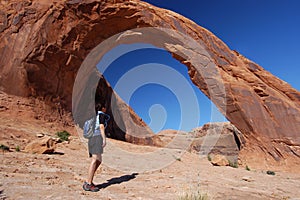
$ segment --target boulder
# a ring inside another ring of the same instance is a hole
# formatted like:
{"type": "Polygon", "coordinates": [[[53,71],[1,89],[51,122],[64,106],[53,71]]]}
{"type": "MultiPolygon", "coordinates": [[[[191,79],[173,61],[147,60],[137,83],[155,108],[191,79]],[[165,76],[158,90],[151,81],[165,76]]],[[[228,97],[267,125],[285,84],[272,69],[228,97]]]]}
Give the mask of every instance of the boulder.
{"type": "Polygon", "coordinates": [[[54,140],[50,137],[44,137],[35,140],[31,142],[26,146],[24,151],[28,153],[46,154],[53,153],[55,150],[56,145],[54,140]]]}
{"type": "Polygon", "coordinates": [[[220,155],[218,154],[213,156],[211,161],[210,162],[215,166],[229,166],[229,162],[227,158],[223,155],[220,155]]]}

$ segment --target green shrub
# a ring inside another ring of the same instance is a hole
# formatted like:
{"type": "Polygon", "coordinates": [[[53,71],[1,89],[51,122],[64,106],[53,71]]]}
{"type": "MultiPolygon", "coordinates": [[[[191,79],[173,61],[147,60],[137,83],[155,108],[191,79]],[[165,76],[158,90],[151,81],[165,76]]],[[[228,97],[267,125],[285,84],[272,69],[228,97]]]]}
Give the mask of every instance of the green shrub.
{"type": "Polygon", "coordinates": [[[0,150],[1,149],[4,151],[9,151],[9,147],[5,145],[1,144],[0,146],[0,150]]]}
{"type": "Polygon", "coordinates": [[[250,171],[250,169],[247,164],[245,168],[247,171],[250,171]]]}
{"type": "Polygon", "coordinates": [[[181,158],[174,155],[173,156],[176,161],[181,161],[181,158]]]}
{"type": "Polygon", "coordinates": [[[208,161],[211,161],[212,159],[210,154],[208,154],[207,157],[208,161]]]}
{"type": "Polygon", "coordinates": [[[17,145],[15,149],[17,152],[20,152],[20,147],[17,145]]]}
{"type": "Polygon", "coordinates": [[[60,139],[62,141],[68,141],[70,134],[66,131],[65,130],[61,132],[57,132],[56,134],[60,139]]]}
{"type": "Polygon", "coordinates": [[[268,170],[266,173],[269,175],[275,175],[275,172],[273,171],[268,170]]]}
{"type": "Polygon", "coordinates": [[[187,194],[187,193],[180,197],[179,196],[179,200],[207,200],[209,199],[207,194],[202,194],[198,191],[197,193],[191,194],[187,194]]]}
{"type": "Polygon", "coordinates": [[[229,160],[228,159],[229,165],[229,166],[234,168],[238,168],[238,163],[236,162],[237,161],[233,162],[229,160]]]}
{"type": "Polygon", "coordinates": [[[179,157],[175,159],[178,161],[181,161],[181,158],[179,157]]]}

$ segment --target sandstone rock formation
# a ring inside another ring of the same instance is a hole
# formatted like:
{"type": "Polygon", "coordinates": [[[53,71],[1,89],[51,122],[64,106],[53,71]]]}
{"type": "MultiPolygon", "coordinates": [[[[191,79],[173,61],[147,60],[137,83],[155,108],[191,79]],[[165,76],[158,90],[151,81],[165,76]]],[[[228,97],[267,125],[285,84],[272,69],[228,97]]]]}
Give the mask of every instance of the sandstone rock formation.
{"type": "Polygon", "coordinates": [[[228,122],[222,123],[209,123],[204,125],[203,127],[194,129],[191,133],[195,138],[191,145],[191,150],[198,152],[205,155],[209,154],[222,155],[226,157],[226,160],[229,160],[233,162],[237,161],[239,152],[243,147],[245,140],[243,136],[238,129],[235,128],[232,124],[228,122]],[[214,144],[211,146],[209,145],[214,144]]]}
{"type": "MultiPolygon", "coordinates": [[[[111,44],[110,49],[122,43],[122,37],[137,36],[130,42],[137,42],[144,41],[165,49],[171,53],[173,57],[187,66],[192,80],[199,89],[213,101],[220,110],[243,134],[245,142],[240,156],[247,162],[253,161],[255,157],[263,155],[266,162],[279,161],[290,158],[291,163],[300,158],[300,93],[285,82],[272,75],[261,67],[236,52],[231,50],[219,39],[210,32],[191,21],[173,12],[158,8],[137,0],[74,1],[16,0],[7,1],[3,0],[0,6],[0,89],[6,92],[17,95],[41,97],[55,103],[59,103],[64,109],[71,110],[73,86],[80,66],[88,55],[96,46],[109,37],[134,28],[145,27],[158,27],[177,31],[177,35],[173,32],[166,33],[158,29],[151,34],[135,31],[133,35],[128,32],[115,39],[115,43],[111,44]],[[196,49],[195,44],[202,46],[201,52],[196,49]],[[155,41],[146,39],[154,36],[158,36],[155,41]],[[188,37],[194,39],[194,43],[187,39],[188,37]],[[252,153],[258,153],[252,159],[252,153]],[[199,60],[206,60],[206,62],[199,62],[199,60]],[[141,40],[137,39],[140,35],[141,40]]],[[[83,93],[78,93],[78,102],[72,102],[77,109],[83,93]]],[[[126,132],[132,126],[132,122],[124,124],[126,132]]],[[[86,72],[90,75],[94,73],[92,65],[86,72]]],[[[80,84],[83,89],[88,81],[83,80],[80,84]]],[[[120,113],[129,108],[121,107],[120,113]]],[[[121,115],[121,121],[126,117],[129,115],[121,115]]],[[[133,122],[140,121],[136,117],[133,122]]],[[[142,130],[147,134],[147,128],[142,130]]]]}
{"type": "Polygon", "coordinates": [[[200,127],[196,128],[189,132],[180,131],[174,130],[165,130],[161,131],[156,135],[159,140],[152,139],[155,146],[166,147],[174,149],[182,149],[202,155],[210,155],[212,158],[215,155],[222,155],[228,163],[229,160],[233,163],[237,162],[240,150],[244,147],[245,143],[245,139],[240,131],[233,125],[229,122],[217,122],[213,123],[208,123],[200,127]]]}
{"type": "Polygon", "coordinates": [[[47,154],[52,153],[54,152],[56,147],[55,142],[51,137],[44,137],[35,140],[31,142],[26,146],[24,151],[30,153],[47,154]]]}
{"type": "MultiPolygon", "coordinates": [[[[153,140],[156,136],[152,132],[150,128],[135,113],[125,102],[121,100],[104,78],[104,77],[97,73],[94,73],[95,76],[89,76],[89,81],[93,79],[97,80],[95,85],[88,83],[88,87],[85,86],[82,96],[87,97],[93,96],[92,92],[91,87],[96,87],[96,97],[95,101],[98,102],[105,103],[107,109],[107,113],[112,117],[108,124],[106,131],[107,136],[111,138],[126,141],[133,143],[147,145],[153,145],[153,140]],[[133,133],[139,133],[136,135],[133,133]],[[114,103],[109,103],[113,101],[114,103]]],[[[75,120],[81,127],[83,125],[84,121],[90,117],[91,113],[94,113],[94,106],[90,106],[90,102],[85,98],[74,99],[79,103],[76,109],[76,113],[72,114],[75,120]]]]}

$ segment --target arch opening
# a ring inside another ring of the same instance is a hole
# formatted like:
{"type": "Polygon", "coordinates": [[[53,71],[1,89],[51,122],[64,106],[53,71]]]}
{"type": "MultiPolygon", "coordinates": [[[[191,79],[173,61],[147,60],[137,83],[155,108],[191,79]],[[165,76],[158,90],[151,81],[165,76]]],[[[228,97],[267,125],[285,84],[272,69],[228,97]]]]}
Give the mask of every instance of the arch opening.
{"type": "MultiPolygon", "coordinates": [[[[198,81],[192,79],[201,79],[197,86],[215,103],[222,112],[226,113],[226,95],[224,86],[218,70],[206,49],[201,44],[185,34],[170,29],[147,27],[149,28],[139,28],[123,32],[115,35],[102,42],[89,53],[79,69],[74,85],[72,103],[74,119],[83,122],[84,116],[90,116],[94,111],[93,106],[95,103],[93,97],[96,91],[95,86],[98,82],[100,75],[95,75],[100,72],[105,73],[111,63],[119,56],[138,49],[164,49],[169,52],[172,52],[172,56],[186,66],[188,70],[188,75],[194,83],[198,81]],[[119,53],[110,55],[111,59],[105,60],[99,65],[96,65],[104,58],[106,53],[115,48],[119,53]],[[127,45],[129,44],[137,44],[130,46],[125,46],[125,48],[116,48],[120,45],[127,45]]],[[[137,88],[137,86],[156,83],[164,85],[169,89],[174,90],[175,94],[181,89],[177,87],[178,83],[185,85],[182,90],[180,97],[179,103],[186,102],[186,97],[193,97],[188,100],[193,102],[183,103],[181,109],[186,113],[181,113],[180,129],[187,130],[183,121],[193,121],[193,127],[199,126],[199,106],[195,93],[198,89],[193,88],[186,77],[173,68],[166,65],[160,64],[148,63],[132,69],[125,73],[120,79],[116,79],[119,84],[113,88],[120,93],[117,88],[126,86],[124,95],[127,95],[125,102],[129,103],[131,95],[137,88]],[[160,74],[167,74],[171,72],[175,74],[177,81],[167,77],[160,78],[160,74]],[[152,70],[156,64],[159,70],[152,70]],[[195,112],[185,112],[191,109],[195,112]],[[193,118],[187,115],[194,114],[193,118]],[[195,107],[191,108],[188,103],[195,107]],[[131,79],[129,82],[125,79],[131,79]]],[[[140,119],[138,123],[131,120],[132,110],[126,109],[122,106],[118,105],[120,98],[116,95],[112,95],[110,106],[112,115],[121,115],[116,122],[123,131],[133,133],[137,137],[144,137],[150,131],[140,119]],[[135,125],[142,125],[143,130],[139,127],[135,125]],[[134,127],[129,132],[128,127],[134,127]],[[125,118],[129,122],[124,122],[125,118]]],[[[113,91],[110,86],[110,94],[113,91]]],[[[180,69],[186,69],[184,66],[180,69]]]]}
{"type": "Polygon", "coordinates": [[[168,129],[176,130],[189,131],[195,128],[210,122],[223,122],[228,120],[221,114],[213,103],[199,89],[191,80],[186,66],[172,57],[170,53],[163,49],[154,46],[150,44],[121,44],[105,54],[101,60],[97,65],[97,68],[112,88],[138,115],[155,133],[168,129]],[[187,112],[185,117],[193,120],[188,120],[185,124],[181,124],[182,112],[187,112]],[[135,91],[128,91],[133,83],[140,84],[135,87],[135,91]],[[138,73],[137,68],[145,73],[138,73]],[[183,105],[180,104],[185,104],[185,110],[182,110],[183,105]],[[104,68],[109,62],[109,67],[104,68]],[[126,81],[119,82],[122,78],[126,81]],[[139,79],[139,81],[135,81],[132,79],[139,79]],[[128,92],[132,95],[128,97],[128,92]],[[121,83],[122,87],[119,86],[121,83]]]}
{"type": "MultiPolygon", "coordinates": [[[[188,74],[193,83],[198,83],[197,87],[202,91],[224,112],[226,112],[226,95],[224,86],[218,69],[210,55],[202,44],[185,34],[170,29],[147,27],[149,28],[139,28],[123,32],[113,36],[104,41],[94,48],[86,57],[78,71],[73,89],[72,104],[73,102],[73,114],[75,121],[84,119],[84,117],[94,112],[96,86],[99,80],[105,80],[99,71],[104,73],[111,63],[107,62],[96,67],[98,63],[102,60],[106,53],[121,45],[134,44],[150,44],[155,47],[171,53],[174,58],[184,64],[187,68],[188,74]]],[[[183,90],[183,96],[179,91],[178,100],[179,103],[184,102],[187,96],[192,98],[185,104],[181,104],[181,118],[180,123],[183,128],[186,122],[193,120],[196,122],[195,128],[199,123],[198,119],[200,115],[197,100],[195,92],[186,78],[177,71],[169,66],[158,63],[156,63],[161,74],[168,74],[173,73],[177,76],[174,80],[166,78],[160,79],[159,74],[152,69],[154,63],[147,63],[131,69],[123,75],[118,80],[114,90],[120,92],[117,88],[125,87],[125,102],[117,95],[113,91],[112,87],[107,83],[107,88],[109,88],[111,94],[109,106],[109,110],[114,118],[114,121],[125,135],[125,140],[133,143],[146,144],[154,144],[157,137],[154,137],[153,133],[145,123],[137,117],[131,117],[136,114],[126,105],[126,99],[130,104],[130,98],[138,86],[150,84],[157,84],[165,86],[176,94],[179,89],[178,83],[188,85],[183,90]],[[193,108],[196,112],[189,112],[188,104],[197,105],[193,108]],[[192,114],[196,117],[188,117],[188,114],[192,114]],[[196,104],[190,103],[192,100],[196,104]]],[[[160,166],[146,166],[152,169],[174,162],[174,156],[178,157],[189,148],[194,138],[187,137],[184,133],[179,131],[165,147],[175,147],[184,151],[175,151],[176,155],[167,153],[162,151],[168,151],[169,148],[160,149],[146,156],[133,154],[122,150],[110,149],[113,151],[119,151],[125,160],[140,159],[145,161],[153,156],[166,155],[165,162],[161,163],[154,163],[160,166]]],[[[211,150],[218,139],[220,132],[214,132],[215,137],[204,145],[201,151],[205,153],[211,150]]],[[[124,48],[123,54],[128,52],[128,48],[124,48]]]]}

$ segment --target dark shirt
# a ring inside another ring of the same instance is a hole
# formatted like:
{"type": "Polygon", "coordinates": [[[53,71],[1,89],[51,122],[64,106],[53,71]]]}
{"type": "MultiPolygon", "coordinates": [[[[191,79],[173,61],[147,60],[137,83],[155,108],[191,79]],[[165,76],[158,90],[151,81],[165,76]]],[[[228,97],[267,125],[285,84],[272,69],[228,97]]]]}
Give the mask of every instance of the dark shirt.
{"type": "Polygon", "coordinates": [[[109,122],[110,116],[109,115],[101,111],[97,112],[99,113],[99,124],[103,124],[106,128],[107,125],[108,120],[109,122]]]}

